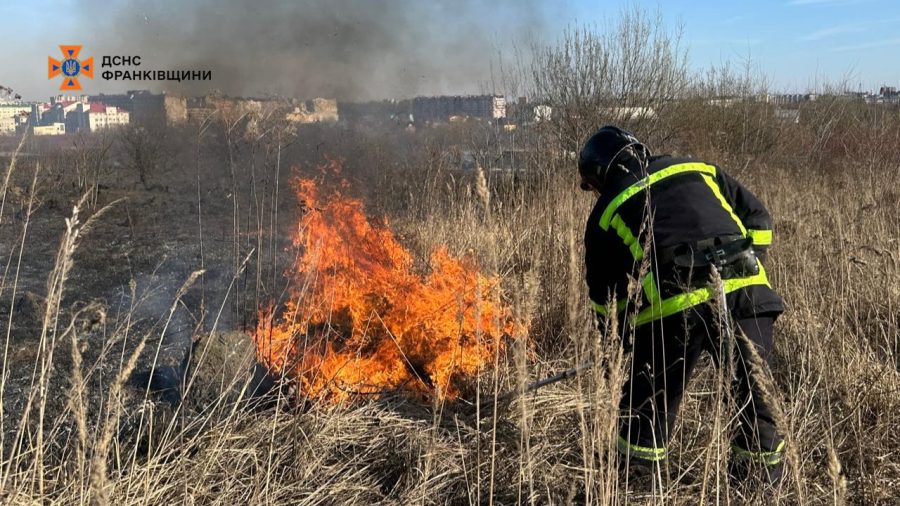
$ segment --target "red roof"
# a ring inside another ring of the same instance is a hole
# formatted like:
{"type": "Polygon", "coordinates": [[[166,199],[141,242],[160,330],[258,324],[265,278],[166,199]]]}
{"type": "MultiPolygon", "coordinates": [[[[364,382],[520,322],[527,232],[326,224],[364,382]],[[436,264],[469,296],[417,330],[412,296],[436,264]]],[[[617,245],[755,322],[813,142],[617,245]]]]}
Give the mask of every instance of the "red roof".
{"type": "Polygon", "coordinates": [[[98,102],[92,102],[91,104],[90,102],[90,107],[89,112],[104,113],[106,112],[106,105],[102,103],[98,102]]]}

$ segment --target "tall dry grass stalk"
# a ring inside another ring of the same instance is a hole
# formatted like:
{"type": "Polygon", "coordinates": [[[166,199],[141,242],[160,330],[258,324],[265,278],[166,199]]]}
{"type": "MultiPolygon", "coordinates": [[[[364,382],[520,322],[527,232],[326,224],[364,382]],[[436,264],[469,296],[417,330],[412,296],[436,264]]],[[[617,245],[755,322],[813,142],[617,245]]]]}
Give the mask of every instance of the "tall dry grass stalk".
{"type": "Polygon", "coordinates": [[[85,194],[72,209],[71,217],[66,219],[66,226],[56,258],[55,264],[47,282],[47,291],[42,318],[37,353],[38,360],[34,364],[29,392],[22,411],[15,438],[11,444],[11,453],[3,472],[2,483],[6,487],[15,468],[22,464],[22,453],[34,453],[27,468],[31,477],[30,483],[35,486],[40,497],[45,495],[45,472],[44,465],[46,414],[47,401],[53,373],[54,355],[59,336],[59,319],[63,310],[62,305],[66,283],[73,267],[73,256],[83,235],[88,232],[96,221],[119,201],[114,202],[95,213],[82,224],[79,220],[80,210],[89,198],[89,194],[85,194]],[[31,419],[34,409],[37,409],[36,421],[31,419]],[[33,442],[29,437],[32,431],[36,432],[33,442]]]}
{"type": "Polygon", "coordinates": [[[0,187],[0,225],[2,225],[4,213],[6,207],[7,197],[11,179],[15,171],[17,161],[28,135],[24,134],[21,138],[8,164],[6,173],[3,179],[3,183],[0,187]]]}
{"type": "MultiPolygon", "coordinates": [[[[19,275],[25,250],[25,242],[35,202],[35,192],[39,171],[38,165],[31,180],[31,190],[18,247],[16,266],[11,293],[14,295],[10,298],[9,313],[13,314],[15,302],[15,295],[18,290],[19,275]]],[[[10,179],[14,171],[16,161],[25,141],[26,136],[23,136],[19,143],[13,156],[10,161],[0,196],[3,200],[0,204],[0,225],[2,225],[10,179]]],[[[6,437],[3,396],[6,391],[7,375],[5,371],[0,377],[0,448],[5,448],[5,437],[6,437]]],[[[9,361],[9,353],[12,330],[12,317],[10,317],[6,327],[3,356],[4,372],[9,361]]],[[[0,279],[0,296],[1,298],[7,286],[7,279],[14,255],[10,254],[9,260],[0,279]]]]}

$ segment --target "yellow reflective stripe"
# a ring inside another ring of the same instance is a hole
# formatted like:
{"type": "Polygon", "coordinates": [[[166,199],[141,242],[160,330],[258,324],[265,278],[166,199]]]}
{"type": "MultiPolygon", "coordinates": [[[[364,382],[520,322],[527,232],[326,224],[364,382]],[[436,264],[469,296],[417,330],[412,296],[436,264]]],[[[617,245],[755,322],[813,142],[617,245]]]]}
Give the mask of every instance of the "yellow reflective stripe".
{"type": "Polygon", "coordinates": [[[783,439],[774,451],[760,452],[755,452],[744,449],[736,445],[732,445],[732,449],[733,451],[739,459],[746,459],[767,465],[775,465],[781,462],[783,458],[783,451],[785,446],[785,442],[783,439]]]}
{"type": "Polygon", "coordinates": [[[623,203],[641,191],[663,179],[679,174],[690,172],[698,172],[715,176],[717,171],[714,166],[709,165],[697,162],[689,162],[691,163],[676,164],[651,174],[628,187],[619,194],[608,204],[601,217],[600,225],[603,230],[608,230],[614,213],[623,203]]]}
{"type": "MultiPolygon", "coordinates": [[[[630,229],[624,222],[618,213],[611,219],[611,225],[617,233],[631,253],[635,261],[639,261],[643,259],[644,255],[644,251],[636,237],[632,233],[630,229]]],[[[650,304],[657,304],[660,300],[660,296],[652,271],[644,277],[644,279],[642,283],[646,297],[650,304]]]]}
{"type": "Polygon", "coordinates": [[[750,229],[748,232],[753,241],[753,245],[763,246],[767,246],[771,245],[773,239],[773,235],[772,230],[761,230],[750,229]]]}
{"type": "Polygon", "coordinates": [[[717,182],[711,177],[704,174],[703,178],[723,207],[730,215],[741,231],[741,235],[745,237],[748,235],[745,226],[738,216],[734,213],[733,209],[722,194],[717,182]]]}
{"type": "MultiPolygon", "coordinates": [[[[609,313],[607,304],[602,305],[592,300],[591,299],[592,308],[598,313],[605,316],[609,313]]],[[[617,302],[617,313],[624,311],[627,306],[627,300],[624,299],[617,302]]]]}
{"type": "MultiPolygon", "coordinates": [[[[680,312],[686,309],[700,304],[709,300],[715,296],[716,289],[710,287],[706,287],[670,297],[664,300],[659,304],[654,304],[638,313],[632,325],[637,326],[663,318],[680,312]]],[[[760,271],[757,275],[741,278],[728,279],[723,281],[725,292],[730,293],[741,288],[754,285],[763,285],[770,286],[763,266],[758,260],[760,271]]]]}
{"type": "Polygon", "coordinates": [[[713,297],[714,291],[707,287],[670,297],[657,305],[653,305],[639,312],[634,319],[634,325],[637,326],[663,318],[680,312],[686,309],[700,304],[709,300],[713,297]]]}
{"type": "Polygon", "coordinates": [[[645,447],[629,443],[628,441],[621,436],[619,436],[617,442],[617,450],[621,453],[633,457],[645,460],[654,461],[660,461],[666,459],[666,448],[659,448],[645,447]]]}
{"type": "Polygon", "coordinates": [[[637,239],[618,214],[617,214],[612,218],[611,225],[628,248],[636,261],[640,261],[643,257],[643,249],[637,239]]]}
{"type": "MultiPolygon", "coordinates": [[[[649,273],[644,279],[644,290],[651,305],[639,312],[634,318],[633,322],[634,326],[642,325],[683,311],[688,308],[704,303],[716,296],[716,290],[711,287],[705,287],[672,296],[667,299],[660,301],[659,291],[653,292],[654,289],[658,290],[655,279],[651,277],[653,273],[649,273]],[[653,284],[651,292],[647,294],[649,277],[653,284]]],[[[742,278],[727,279],[722,282],[725,286],[725,294],[750,286],[757,285],[769,286],[769,279],[761,262],[757,260],[759,267],[759,274],[742,278]]],[[[591,301],[594,310],[604,316],[609,314],[609,306],[591,301]]],[[[616,310],[619,314],[627,308],[628,300],[620,300],[616,306],[616,310]]]]}
{"type": "MultiPolygon", "coordinates": [[[[648,294],[651,305],[638,313],[633,320],[633,325],[637,326],[678,313],[686,309],[708,301],[716,295],[715,290],[709,286],[670,297],[660,302],[660,296],[658,292],[648,294]]],[[[728,279],[723,281],[725,292],[729,293],[742,288],[755,285],[761,285],[770,286],[767,276],[761,262],[758,261],[760,271],[757,275],[741,278],[728,279]]],[[[591,301],[593,309],[606,317],[609,313],[608,306],[591,301]]],[[[627,306],[627,300],[620,300],[617,304],[617,313],[622,313],[627,306]]],[[[647,294],[647,277],[653,276],[651,272],[644,280],[644,289],[647,294]]],[[[658,290],[654,278],[651,278],[653,282],[653,289],[658,290]]]]}
{"type": "Polygon", "coordinates": [[[653,272],[649,272],[645,277],[642,283],[645,295],[651,306],[659,304],[661,302],[661,298],[653,272]]]}

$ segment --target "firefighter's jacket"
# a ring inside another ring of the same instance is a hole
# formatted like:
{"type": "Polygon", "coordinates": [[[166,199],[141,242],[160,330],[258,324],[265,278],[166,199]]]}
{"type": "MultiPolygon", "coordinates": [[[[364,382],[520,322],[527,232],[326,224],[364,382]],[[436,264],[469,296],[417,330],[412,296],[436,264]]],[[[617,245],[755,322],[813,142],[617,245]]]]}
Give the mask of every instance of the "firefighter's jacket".
{"type": "MultiPolygon", "coordinates": [[[[677,313],[715,298],[717,291],[708,281],[709,267],[692,272],[689,284],[676,271],[675,265],[658,265],[657,252],[683,244],[690,244],[716,237],[729,236],[751,237],[760,259],[772,241],[772,220],[761,201],[717,166],[689,159],[663,156],[652,158],[645,172],[639,175],[622,171],[609,177],[588,220],[585,234],[586,274],[590,297],[594,310],[604,316],[613,311],[628,317],[633,325],[639,325],[677,313]],[[627,299],[629,279],[633,283],[632,300],[627,299]],[[640,268],[646,257],[651,258],[642,276],[640,268]],[[617,303],[612,307],[613,294],[617,303]]],[[[771,287],[761,260],[759,274],[741,278],[725,279],[723,283],[732,313],[735,317],[744,318],[757,314],[783,312],[783,301],[771,287]]]]}

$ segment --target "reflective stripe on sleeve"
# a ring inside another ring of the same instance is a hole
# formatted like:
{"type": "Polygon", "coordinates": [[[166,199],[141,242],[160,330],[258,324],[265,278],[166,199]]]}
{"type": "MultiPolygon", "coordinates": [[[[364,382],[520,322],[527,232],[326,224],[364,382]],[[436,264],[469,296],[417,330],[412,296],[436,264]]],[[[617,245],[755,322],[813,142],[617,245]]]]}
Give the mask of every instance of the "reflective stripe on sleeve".
{"type": "Polygon", "coordinates": [[[763,246],[767,246],[771,245],[773,239],[773,235],[772,230],[768,230],[750,229],[748,232],[753,241],[753,245],[763,246]]]}
{"type": "Polygon", "coordinates": [[[657,305],[661,303],[661,296],[653,272],[646,273],[646,275],[642,283],[645,296],[651,305],[657,305]]]}
{"type": "Polygon", "coordinates": [[[618,235],[623,241],[631,253],[635,261],[640,261],[643,257],[643,249],[637,238],[633,235],[631,231],[618,214],[616,214],[611,221],[612,226],[618,235]]]}

